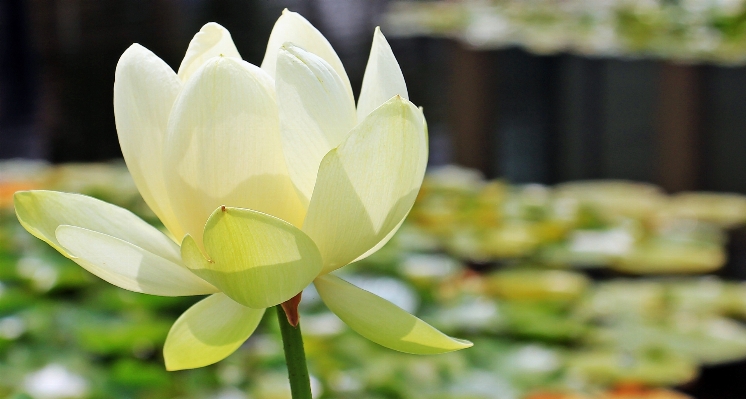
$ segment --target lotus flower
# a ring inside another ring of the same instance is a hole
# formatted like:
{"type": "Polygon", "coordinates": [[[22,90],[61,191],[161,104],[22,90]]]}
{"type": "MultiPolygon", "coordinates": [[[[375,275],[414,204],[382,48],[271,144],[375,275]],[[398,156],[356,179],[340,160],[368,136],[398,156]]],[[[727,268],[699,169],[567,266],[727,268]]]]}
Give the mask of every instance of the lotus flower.
{"type": "Polygon", "coordinates": [[[469,342],[451,338],[394,305],[335,276],[330,272],[373,253],[390,239],[411,208],[424,176],[428,146],[425,120],[421,110],[409,101],[401,70],[383,34],[377,28],[357,107],[342,63],[325,37],[300,15],[285,10],[273,28],[261,68],[242,61],[228,31],[216,23],[207,23],[192,40],[177,73],[146,48],[135,43],[123,53],[115,72],[114,107],[118,135],[125,161],[143,198],[167,228],[170,237],[122,208],[82,195],[45,191],[18,192],[15,196],[16,215],[26,229],[87,270],[114,285],[132,291],[165,296],[208,295],[181,315],[170,331],[163,350],[167,368],[171,370],[200,367],[217,362],[235,351],[254,331],[266,308],[288,301],[313,282],[324,303],[351,328],[376,343],[400,351],[419,354],[443,353],[472,346],[469,342]]]}

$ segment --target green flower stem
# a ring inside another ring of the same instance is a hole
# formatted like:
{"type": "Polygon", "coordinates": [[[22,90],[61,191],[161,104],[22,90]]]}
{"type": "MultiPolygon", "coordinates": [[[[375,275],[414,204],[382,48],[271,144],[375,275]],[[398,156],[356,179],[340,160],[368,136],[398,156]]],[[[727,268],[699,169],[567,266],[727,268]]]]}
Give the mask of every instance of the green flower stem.
{"type": "Polygon", "coordinates": [[[276,309],[282,337],[284,350],[292,396],[292,399],[312,399],[310,383],[300,325],[293,327],[288,321],[284,310],[281,305],[276,305],[276,309]]]}

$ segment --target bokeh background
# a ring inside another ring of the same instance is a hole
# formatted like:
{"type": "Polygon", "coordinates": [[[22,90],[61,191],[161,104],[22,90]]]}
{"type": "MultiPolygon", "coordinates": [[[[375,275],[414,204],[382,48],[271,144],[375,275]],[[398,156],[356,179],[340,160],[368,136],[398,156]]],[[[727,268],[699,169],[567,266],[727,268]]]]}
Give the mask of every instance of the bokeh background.
{"type": "Polygon", "coordinates": [[[493,0],[429,1],[349,0],[1,0],[0,5],[0,397],[44,399],[69,398],[169,398],[260,399],[289,398],[279,338],[272,313],[246,345],[224,362],[201,370],[167,373],[159,351],[172,321],[196,299],[152,297],[125,292],[97,280],[26,233],[12,215],[12,193],[19,189],[44,188],[86,193],[126,207],[152,223],[160,223],[141,201],[121,159],[112,106],[114,72],[119,55],[136,41],[177,69],[190,40],[203,24],[214,20],[229,29],[243,59],[260,65],[273,24],[285,7],[303,14],[328,38],[344,63],[357,97],[376,25],[382,27],[402,68],[412,102],[424,107],[430,131],[430,173],[409,219],[395,239],[375,256],[345,269],[345,277],[413,312],[447,332],[473,339],[475,349],[437,357],[417,357],[389,352],[352,333],[321,305],[312,290],[304,294],[303,321],[317,398],[565,399],[700,398],[746,398],[746,284],[746,146],[746,0],[493,0]]]}

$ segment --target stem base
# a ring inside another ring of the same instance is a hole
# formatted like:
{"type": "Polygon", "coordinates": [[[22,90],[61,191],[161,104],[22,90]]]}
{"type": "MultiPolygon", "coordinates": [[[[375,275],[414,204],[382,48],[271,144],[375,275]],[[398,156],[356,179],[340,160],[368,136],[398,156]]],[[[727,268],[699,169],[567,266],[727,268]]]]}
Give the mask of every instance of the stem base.
{"type": "Polygon", "coordinates": [[[288,370],[288,376],[292,395],[292,399],[312,399],[310,383],[301,331],[299,324],[295,327],[290,324],[282,305],[275,306],[283,342],[283,346],[288,370]]]}

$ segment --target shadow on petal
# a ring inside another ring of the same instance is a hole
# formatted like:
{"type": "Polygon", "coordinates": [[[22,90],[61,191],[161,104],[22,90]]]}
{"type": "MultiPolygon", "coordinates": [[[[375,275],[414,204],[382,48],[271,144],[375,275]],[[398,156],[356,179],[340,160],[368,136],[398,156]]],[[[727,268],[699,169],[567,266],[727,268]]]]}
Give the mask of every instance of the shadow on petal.
{"type": "MultiPolygon", "coordinates": [[[[344,266],[358,258],[385,238],[395,229],[411,209],[419,191],[419,185],[393,200],[385,198],[387,194],[391,199],[392,193],[381,193],[380,201],[387,201],[391,204],[387,213],[380,215],[372,215],[368,207],[364,204],[360,194],[351,181],[338,157],[330,157],[325,161],[338,172],[333,178],[333,190],[329,183],[320,198],[312,199],[303,229],[316,243],[324,260],[324,274],[344,266]]],[[[395,176],[377,176],[381,179],[395,179],[395,176]]],[[[318,181],[317,188],[328,182],[318,181]]]]}

